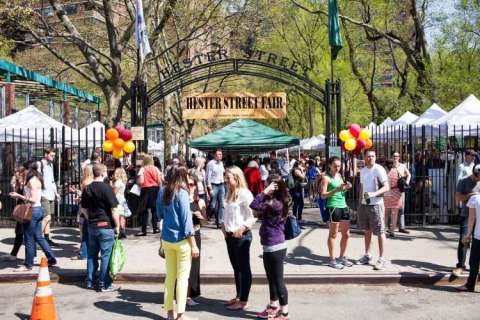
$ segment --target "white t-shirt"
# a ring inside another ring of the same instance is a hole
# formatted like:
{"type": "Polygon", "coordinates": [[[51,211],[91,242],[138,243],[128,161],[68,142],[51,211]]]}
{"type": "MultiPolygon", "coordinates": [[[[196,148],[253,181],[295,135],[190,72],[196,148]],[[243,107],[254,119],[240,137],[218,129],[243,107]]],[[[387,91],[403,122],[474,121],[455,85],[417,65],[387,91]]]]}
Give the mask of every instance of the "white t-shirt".
{"type": "Polygon", "coordinates": [[[224,217],[224,224],[226,232],[235,232],[240,226],[244,225],[250,229],[252,227],[256,220],[250,207],[250,205],[254,199],[252,193],[247,189],[240,189],[239,192],[238,199],[233,202],[227,202],[225,198],[224,217]]]}
{"type": "Polygon", "coordinates": [[[468,163],[464,162],[460,164],[457,169],[457,183],[462,179],[463,179],[472,174],[474,166],[474,163],[466,164],[468,163]]]}
{"type": "Polygon", "coordinates": [[[473,237],[478,240],[480,240],[480,195],[475,195],[470,197],[468,202],[467,205],[468,208],[474,208],[476,213],[476,220],[474,232],[473,237]]]}
{"type": "MultiPolygon", "coordinates": [[[[371,168],[365,167],[361,169],[360,174],[360,182],[362,185],[363,193],[368,192],[375,192],[380,189],[379,182],[384,185],[388,183],[388,179],[386,171],[383,167],[375,163],[371,168]]],[[[370,200],[370,205],[383,204],[383,197],[371,197],[370,200]]],[[[367,204],[362,193],[362,204],[367,204]]]]}

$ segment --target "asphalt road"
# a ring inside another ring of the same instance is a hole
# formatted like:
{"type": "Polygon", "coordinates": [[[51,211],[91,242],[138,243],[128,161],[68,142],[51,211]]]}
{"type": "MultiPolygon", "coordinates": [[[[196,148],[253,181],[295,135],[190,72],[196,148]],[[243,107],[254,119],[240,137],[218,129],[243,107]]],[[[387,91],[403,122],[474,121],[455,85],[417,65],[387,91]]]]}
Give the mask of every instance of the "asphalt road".
{"type": "MultiPolygon", "coordinates": [[[[289,286],[290,306],[290,319],[320,319],[324,320],[353,319],[389,319],[424,319],[466,319],[471,320],[480,319],[479,293],[456,293],[452,287],[442,286],[417,288],[401,286],[324,285],[320,286],[289,286]]],[[[148,319],[163,319],[166,315],[162,307],[163,295],[163,285],[123,284],[118,292],[104,293],[89,291],[75,285],[52,284],[58,314],[61,320],[148,319]]],[[[266,286],[252,286],[249,312],[229,312],[221,304],[222,300],[232,297],[233,286],[202,286],[204,298],[200,298],[201,305],[191,308],[187,314],[192,318],[201,320],[230,319],[254,319],[256,312],[260,311],[268,301],[268,290],[266,286]]],[[[33,294],[35,289],[34,284],[0,284],[0,320],[17,319],[25,320],[29,318],[33,294]]]]}

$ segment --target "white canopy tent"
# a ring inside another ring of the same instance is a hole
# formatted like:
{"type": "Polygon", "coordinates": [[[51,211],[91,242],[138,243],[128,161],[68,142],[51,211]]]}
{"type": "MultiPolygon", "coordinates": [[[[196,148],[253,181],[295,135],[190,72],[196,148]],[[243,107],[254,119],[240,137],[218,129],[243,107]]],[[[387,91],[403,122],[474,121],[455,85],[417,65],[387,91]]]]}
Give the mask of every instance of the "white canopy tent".
{"type": "Polygon", "coordinates": [[[470,95],[463,101],[457,106],[449,112],[441,117],[429,123],[431,125],[439,126],[443,126],[448,125],[449,127],[456,126],[461,126],[465,127],[472,126],[477,126],[480,122],[480,101],[474,95],[470,95]]]}
{"type": "Polygon", "coordinates": [[[79,130],[80,146],[100,146],[104,140],[105,128],[104,124],[98,121],[96,121],[79,130]]]}
{"type": "Polygon", "coordinates": [[[70,145],[72,141],[78,140],[78,131],[61,123],[39,110],[34,106],[30,106],[26,108],[0,119],[0,142],[18,142],[33,143],[37,142],[42,143],[48,143],[52,140],[58,144],[62,143],[62,128],[65,128],[65,135],[64,139],[66,145],[70,145]],[[54,130],[52,138],[51,136],[51,129],[54,130]]]}
{"type": "Polygon", "coordinates": [[[434,103],[422,114],[421,114],[413,124],[417,127],[420,127],[424,125],[428,125],[432,122],[438,119],[447,114],[448,113],[435,103],[434,103]]]}
{"type": "Polygon", "coordinates": [[[377,127],[377,126],[374,122],[370,122],[367,126],[367,127],[370,131],[374,131],[377,127]]]}
{"type": "Polygon", "coordinates": [[[404,126],[412,124],[419,118],[418,116],[414,114],[409,111],[407,111],[400,117],[395,121],[394,121],[392,125],[395,126],[404,126]]]}
{"type": "Polygon", "coordinates": [[[385,126],[389,126],[393,124],[395,122],[389,117],[388,117],[378,126],[380,127],[385,126]]]}

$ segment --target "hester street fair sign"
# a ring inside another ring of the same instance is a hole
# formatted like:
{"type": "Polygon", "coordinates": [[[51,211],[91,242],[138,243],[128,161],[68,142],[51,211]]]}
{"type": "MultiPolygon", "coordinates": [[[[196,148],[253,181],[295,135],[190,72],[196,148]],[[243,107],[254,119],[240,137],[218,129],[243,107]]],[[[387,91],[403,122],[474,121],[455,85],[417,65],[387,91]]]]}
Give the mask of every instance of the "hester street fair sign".
{"type": "Polygon", "coordinates": [[[267,119],[282,119],[286,117],[286,110],[287,104],[285,92],[275,92],[253,93],[243,92],[229,93],[207,92],[209,93],[193,94],[183,96],[182,103],[183,119],[217,119],[240,118],[267,119]]]}

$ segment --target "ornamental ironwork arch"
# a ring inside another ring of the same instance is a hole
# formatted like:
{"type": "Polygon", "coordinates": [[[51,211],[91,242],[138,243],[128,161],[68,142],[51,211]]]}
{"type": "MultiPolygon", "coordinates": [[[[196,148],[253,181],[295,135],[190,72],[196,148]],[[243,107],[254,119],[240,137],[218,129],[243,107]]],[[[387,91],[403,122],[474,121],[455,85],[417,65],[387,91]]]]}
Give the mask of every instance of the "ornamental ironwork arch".
{"type": "Polygon", "coordinates": [[[159,84],[152,88],[147,93],[147,100],[148,107],[150,107],[168,95],[189,85],[210,79],[237,75],[263,78],[285,84],[309,96],[320,103],[328,110],[328,99],[323,88],[308,78],[293,71],[280,66],[258,60],[229,58],[199,65],[173,73],[161,80],[159,84]]]}

